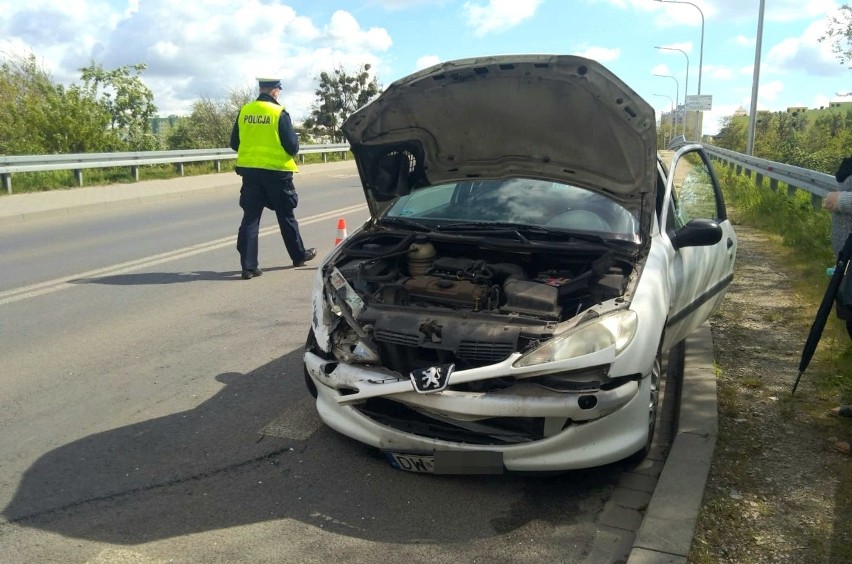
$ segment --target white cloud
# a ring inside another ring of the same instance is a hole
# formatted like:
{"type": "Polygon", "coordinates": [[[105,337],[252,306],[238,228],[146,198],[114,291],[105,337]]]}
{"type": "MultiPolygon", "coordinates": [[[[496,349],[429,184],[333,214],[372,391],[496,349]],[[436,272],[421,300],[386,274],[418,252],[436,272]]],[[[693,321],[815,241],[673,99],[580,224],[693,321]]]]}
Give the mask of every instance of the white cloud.
{"type": "Polygon", "coordinates": [[[722,120],[733,115],[741,108],[749,111],[749,104],[717,104],[714,102],[712,110],[704,113],[703,120],[703,133],[706,135],[714,135],[718,133],[722,125],[722,120]]]}
{"type": "Polygon", "coordinates": [[[813,108],[825,108],[829,107],[831,101],[838,97],[835,96],[831,98],[827,96],[822,95],[815,96],[812,104],[808,105],[808,107],[813,108]]]}
{"type": "Polygon", "coordinates": [[[773,0],[771,6],[765,6],[764,15],[767,21],[774,22],[788,22],[811,19],[824,15],[836,9],[837,5],[835,1],[831,0],[809,0],[805,1],[797,0],[773,0]]]}
{"type": "Polygon", "coordinates": [[[416,70],[421,70],[440,63],[441,59],[435,55],[426,55],[418,58],[415,65],[416,70]]]}
{"type": "Polygon", "coordinates": [[[734,72],[731,68],[727,67],[715,66],[711,65],[707,65],[703,68],[703,72],[713,78],[721,80],[732,80],[734,77],[734,72]]]}
{"type": "Polygon", "coordinates": [[[0,51],[7,53],[35,54],[58,83],[69,84],[80,80],[79,69],[94,61],[107,69],[144,62],[149,66],[141,75],[143,81],[154,93],[159,115],[186,114],[192,102],[202,97],[220,97],[233,88],[255,87],[256,76],[280,76],[285,82],[284,101],[295,120],[305,116],[314,100],[315,78],[320,72],[339,67],[354,69],[365,63],[373,65],[372,71],[379,77],[387,68],[381,57],[393,46],[390,34],[382,27],[364,27],[353,14],[341,10],[316,23],[285,3],[262,0],[246,0],[237,4],[226,0],[205,0],[202,10],[196,4],[176,3],[170,0],[131,0],[121,7],[111,0],[29,0],[25,3],[0,0],[0,51]]]}
{"type": "Polygon", "coordinates": [[[772,67],[774,71],[783,74],[793,71],[800,71],[813,76],[837,76],[845,74],[846,70],[831,51],[830,43],[820,42],[819,38],[825,33],[826,26],[824,21],[815,21],[805,29],[801,36],[787,38],[771,47],[766,57],[766,63],[772,67]]]}
{"type": "Polygon", "coordinates": [[[447,3],[448,0],[370,0],[369,3],[373,5],[378,5],[389,11],[395,11],[408,9],[421,6],[435,5],[439,6],[447,3]]]}
{"type": "Polygon", "coordinates": [[[587,58],[603,63],[606,63],[618,60],[621,54],[621,50],[617,48],[612,48],[585,46],[574,54],[587,58]]]}
{"type": "Polygon", "coordinates": [[[774,107],[774,103],[778,100],[779,96],[784,89],[784,83],[779,80],[775,80],[768,83],[760,83],[758,90],[758,107],[762,109],[766,106],[770,107],[774,107]]]}
{"type": "Polygon", "coordinates": [[[485,5],[466,2],[462,9],[469,27],[474,28],[474,34],[478,37],[482,37],[490,33],[506,31],[533,17],[543,0],[491,0],[485,5]]]}
{"type": "Polygon", "coordinates": [[[381,28],[372,28],[363,31],[354,16],[347,12],[339,10],[332,15],[330,23],[325,29],[327,37],[335,47],[346,47],[350,48],[380,51],[385,51],[391,46],[392,41],[387,31],[381,28]]]}
{"type": "Polygon", "coordinates": [[[743,35],[737,35],[732,41],[738,46],[750,48],[754,48],[756,44],[756,38],[747,37],[743,35]]]}

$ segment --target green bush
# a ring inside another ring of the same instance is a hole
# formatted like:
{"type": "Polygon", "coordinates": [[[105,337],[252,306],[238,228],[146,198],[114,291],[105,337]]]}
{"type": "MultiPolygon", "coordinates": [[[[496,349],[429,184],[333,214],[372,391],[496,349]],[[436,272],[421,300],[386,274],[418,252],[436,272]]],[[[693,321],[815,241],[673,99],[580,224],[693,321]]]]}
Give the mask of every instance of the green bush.
{"type": "MultiPolygon", "coordinates": [[[[754,181],[744,176],[737,176],[731,168],[717,168],[732,220],[736,223],[749,225],[776,236],[785,254],[796,295],[789,299],[810,304],[814,316],[828,285],[826,268],[835,264],[836,260],[830,245],[830,215],[822,209],[813,209],[809,193],[798,190],[790,196],[786,186],[780,185],[777,190],[771,190],[767,184],[759,188],[754,181]]],[[[808,369],[808,377],[816,383],[822,395],[852,404],[852,348],[844,324],[831,312],[814,358],[808,369]]],[[[806,336],[814,317],[802,320],[802,334],[806,336]]]]}
{"type": "Polygon", "coordinates": [[[733,209],[734,220],[755,226],[780,236],[784,245],[797,250],[813,258],[816,263],[833,264],[834,258],[830,245],[830,215],[822,209],[813,209],[810,193],[797,189],[791,196],[786,185],[781,185],[775,190],[770,189],[767,182],[759,188],[754,181],[744,176],[737,176],[731,168],[724,168],[721,176],[727,201],[733,209]]]}

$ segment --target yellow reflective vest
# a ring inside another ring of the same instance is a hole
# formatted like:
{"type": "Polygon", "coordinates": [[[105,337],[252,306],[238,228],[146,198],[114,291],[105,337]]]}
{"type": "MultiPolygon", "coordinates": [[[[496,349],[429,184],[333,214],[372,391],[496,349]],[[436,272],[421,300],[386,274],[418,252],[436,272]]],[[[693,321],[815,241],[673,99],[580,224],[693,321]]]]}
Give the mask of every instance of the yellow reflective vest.
{"type": "Polygon", "coordinates": [[[236,166],[241,167],[297,172],[298,168],[294,158],[283,149],[278,131],[279,119],[285,107],[269,102],[256,100],[242,107],[238,118],[239,144],[236,166]]]}

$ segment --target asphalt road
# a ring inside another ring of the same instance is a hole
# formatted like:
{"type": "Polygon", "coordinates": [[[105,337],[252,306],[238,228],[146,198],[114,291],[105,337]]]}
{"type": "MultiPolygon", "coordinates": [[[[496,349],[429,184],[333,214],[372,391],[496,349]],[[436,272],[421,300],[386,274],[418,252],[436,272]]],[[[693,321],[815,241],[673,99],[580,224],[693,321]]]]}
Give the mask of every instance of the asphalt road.
{"type": "MultiPolygon", "coordinates": [[[[325,562],[616,562],[626,557],[661,464],[659,460],[549,476],[432,477],[393,471],[379,454],[322,426],[302,382],[301,351],[308,325],[313,266],[292,269],[270,211],[265,214],[260,245],[264,277],[241,281],[234,237],[240,216],[234,186],[182,199],[145,203],[0,227],[0,508],[0,543],[3,562],[325,562]]],[[[368,217],[354,167],[301,177],[298,182],[301,201],[297,213],[306,243],[324,253],[332,248],[338,217],[345,217],[350,230],[368,217]]]]}

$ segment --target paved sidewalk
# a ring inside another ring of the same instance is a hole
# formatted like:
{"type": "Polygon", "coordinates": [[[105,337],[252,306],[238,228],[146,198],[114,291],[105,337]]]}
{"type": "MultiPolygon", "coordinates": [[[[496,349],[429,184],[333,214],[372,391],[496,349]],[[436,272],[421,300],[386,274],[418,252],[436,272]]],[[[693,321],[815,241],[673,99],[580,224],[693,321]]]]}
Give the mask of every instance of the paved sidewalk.
{"type": "MultiPolygon", "coordinates": [[[[717,434],[717,403],[712,340],[709,324],[705,323],[687,341],[684,376],[680,392],[681,400],[673,441],[655,485],[649,487],[641,475],[627,476],[606,509],[603,526],[637,532],[627,564],[686,563],[714,451],[717,434]],[[643,513],[642,509],[648,494],[650,498],[643,513]],[[635,503],[641,496],[643,503],[635,503]]],[[[188,197],[212,190],[238,190],[241,181],[233,172],[199,176],[34,193],[0,196],[0,225],[23,223],[46,217],[53,217],[158,199],[188,197]]],[[[331,170],[355,171],[354,161],[300,166],[300,176],[331,170]]]]}

